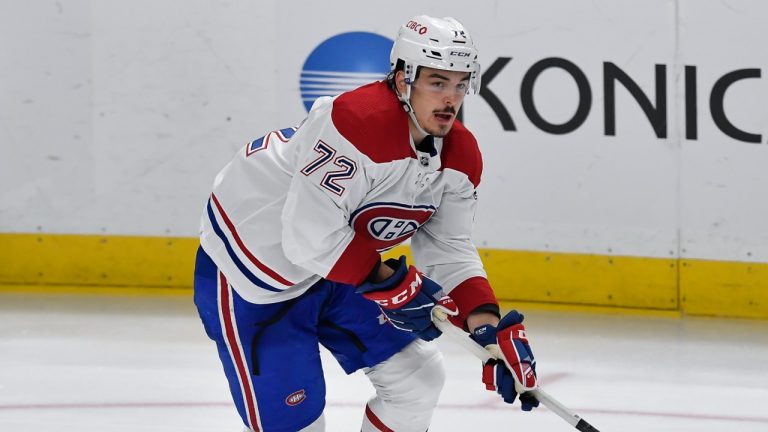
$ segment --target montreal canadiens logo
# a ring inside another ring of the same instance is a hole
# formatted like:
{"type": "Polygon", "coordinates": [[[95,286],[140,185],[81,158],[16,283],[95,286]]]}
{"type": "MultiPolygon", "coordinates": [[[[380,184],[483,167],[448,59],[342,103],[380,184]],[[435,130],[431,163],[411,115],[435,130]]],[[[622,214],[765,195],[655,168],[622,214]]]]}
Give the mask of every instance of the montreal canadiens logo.
{"type": "Polygon", "coordinates": [[[376,239],[385,241],[410,236],[420,225],[414,220],[407,220],[385,217],[379,217],[370,221],[368,225],[368,230],[376,239]]]}
{"type": "Polygon", "coordinates": [[[362,234],[372,239],[375,243],[378,250],[385,250],[403,242],[414,234],[419,227],[428,221],[435,211],[435,207],[428,205],[409,206],[397,203],[372,203],[360,208],[352,214],[351,226],[358,234],[362,234]]]}
{"type": "Polygon", "coordinates": [[[287,396],[285,400],[285,403],[290,406],[295,406],[303,402],[306,398],[305,390],[301,389],[287,396]]]}

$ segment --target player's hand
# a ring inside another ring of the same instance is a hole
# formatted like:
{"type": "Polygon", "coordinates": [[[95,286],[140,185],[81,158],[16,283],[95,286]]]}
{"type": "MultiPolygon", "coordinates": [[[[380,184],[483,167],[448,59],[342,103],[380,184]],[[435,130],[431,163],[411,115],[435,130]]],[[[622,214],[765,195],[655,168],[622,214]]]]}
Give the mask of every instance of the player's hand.
{"type": "Polygon", "coordinates": [[[449,297],[444,295],[441,286],[424,276],[414,266],[407,266],[405,256],[401,256],[399,260],[390,259],[381,264],[390,266],[394,271],[391,276],[380,282],[365,282],[356,290],[366,298],[377,303],[390,322],[398,329],[415,333],[422,339],[429,341],[438,337],[441,333],[432,322],[432,309],[438,307],[447,314],[453,316],[458,315],[458,309],[453,301],[449,297]]]}
{"type": "Polygon", "coordinates": [[[483,381],[487,389],[499,393],[504,401],[511,404],[519,392],[522,411],[529,411],[538,406],[540,402],[532,396],[524,393],[537,387],[536,363],[525,333],[525,328],[522,323],[524,316],[514,310],[503,317],[497,327],[487,324],[476,328],[471,336],[474,340],[489,350],[497,358],[488,361],[483,366],[483,381]]]}

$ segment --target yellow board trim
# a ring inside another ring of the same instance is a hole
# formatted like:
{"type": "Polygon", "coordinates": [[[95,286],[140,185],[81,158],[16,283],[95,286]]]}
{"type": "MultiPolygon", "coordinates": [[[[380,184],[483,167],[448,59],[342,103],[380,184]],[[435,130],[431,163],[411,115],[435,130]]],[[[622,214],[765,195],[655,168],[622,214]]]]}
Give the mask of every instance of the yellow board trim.
{"type": "Polygon", "coordinates": [[[721,262],[715,261],[685,259],[681,261],[680,274],[681,307],[688,315],[711,316],[720,316],[768,319],[768,263],[721,262]]]}
{"type": "MultiPolygon", "coordinates": [[[[503,301],[572,304],[587,306],[599,306],[669,310],[679,310],[677,283],[677,260],[667,259],[538,252],[491,249],[480,249],[480,255],[492,286],[498,298],[503,301]]],[[[399,247],[388,252],[384,257],[392,257],[406,254],[412,263],[409,248],[399,247]]]]}
{"type": "Polygon", "coordinates": [[[133,286],[168,287],[192,287],[194,256],[198,243],[197,239],[189,238],[73,235],[55,234],[0,234],[0,284],[133,286]]]}
{"type": "Polygon", "coordinates": [[[666,259],[634,257],[496,250],[480,250],[489,279],[498,290],[498,297],[507,300],[538,302],[571,303],[586,305],[672,310],[679,309],[677,286],[677,266],[674,259],[666,259]]]}
{"type": "MultiPolygon", "coordinates": [[[[648,313],[665,316],[694,315],[768,319],[768,264],[598,255],[481,249],[480,253],[492,286],[503,305],[523,305],[554,310],[620,311],[624,313],[648,313]]],[[[181,293],[191,288],[197,239],[191,238],[38,234],[0,234],[0,291],[110,292],[114,293],[167,294],[181,293]]],[[[412,258],[408,247],[398,247],[386,253],[385,258],[406,254],[411,263],[412,258]]]]}
{"type": "Polygon", "coordinates": [[[52,294],[61,295],[110,296],[123,297],[149,296],[156,297],[160,296],[177,297],[192,297],[192,291],[190,286],[173,288],[152,286],[111,286],[89,285],[40,285],[18,284],[0,284],[0,293],[34,295],[48,295],[52,294]]]}

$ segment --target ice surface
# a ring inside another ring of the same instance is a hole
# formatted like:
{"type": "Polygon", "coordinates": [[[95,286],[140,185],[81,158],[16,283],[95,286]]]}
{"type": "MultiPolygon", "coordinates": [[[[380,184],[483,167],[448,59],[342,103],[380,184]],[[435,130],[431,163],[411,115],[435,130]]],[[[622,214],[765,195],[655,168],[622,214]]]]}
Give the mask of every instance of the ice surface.
{"type": "MultiPolygon", "coordinates": [[[[213,343],[206,338],[189,296],[116,296],[25,294],[0,293],[0,432],[98,432],[139,431],[239,432],[243,429],[230,398],[213,343]]],[[[541,387],[602,431],[640,432],[655,431],[696,432],[709,431],[768,432],[768,322],[695,318],[676,318],[535,311],[525,311],[528,332],[537,360],[541,387]]],[[[506,405],[479,383],[479,362],[449,341],[438,342],[445,355],[449,377],[430,431],[562,431],[575,430],[545,408],[525,414],[516,406],[506,405]]],[[[326,418],[328,432],[359,431],[363,406],[374,390],[361,372],[347,377],[327,352],[322,351],[328,389],[326,418]]]]}

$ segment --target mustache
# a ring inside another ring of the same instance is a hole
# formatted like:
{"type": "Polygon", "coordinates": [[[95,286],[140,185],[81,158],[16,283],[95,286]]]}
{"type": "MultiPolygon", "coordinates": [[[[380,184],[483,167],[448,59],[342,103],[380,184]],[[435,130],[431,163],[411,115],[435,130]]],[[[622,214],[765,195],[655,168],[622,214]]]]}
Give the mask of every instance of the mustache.
{"type": "Polygon", "coordinates": [[[456,111],[454,107],[450,106],[448,106],[440,110],[436,110],[432,112],[436,114],[442,113],[456,115],[456,111]]]}

